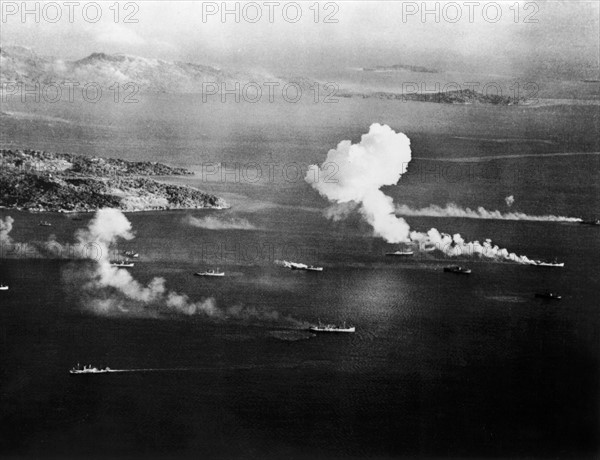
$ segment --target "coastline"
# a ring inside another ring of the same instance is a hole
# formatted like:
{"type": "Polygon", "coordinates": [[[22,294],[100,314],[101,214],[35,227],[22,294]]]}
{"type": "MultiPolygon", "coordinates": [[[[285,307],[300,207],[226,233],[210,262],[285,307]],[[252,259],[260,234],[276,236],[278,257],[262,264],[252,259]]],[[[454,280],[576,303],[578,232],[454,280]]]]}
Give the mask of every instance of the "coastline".
{"type": "MultiPolygon", "coordinates": [[[[233,208],[229,205],[221,206],[209,206],[187,207],[152,208],[142,209],[136,209],[128,210],[120,209],[118,210],[125,214],[130,213],[156,212],[167,211],[180,211],[203,210],[225,210],[233,208]]],[[[20,207],[9,207],[0,205],[0,210],[24,212],[35,214],[94,214],[99,209],[77,211],[61,209],[57,210],[46,210],[32,209],[20,207]]]]}
{"type": "Polygon", "coordinates": [[[48,212],[67,213],[93,212],[103,208],[114,208],[124,212],[207,209],[226,209],[231,206],[222,198],[190,186],[164,182],[168,177],[192,177],[195,172],[155,162],[135,162],[97,157],[90,158],[83,155],[54,153],[36,150],[0,149],[0,207],[4,209],[16,209],[36,213],[48,212]]]}

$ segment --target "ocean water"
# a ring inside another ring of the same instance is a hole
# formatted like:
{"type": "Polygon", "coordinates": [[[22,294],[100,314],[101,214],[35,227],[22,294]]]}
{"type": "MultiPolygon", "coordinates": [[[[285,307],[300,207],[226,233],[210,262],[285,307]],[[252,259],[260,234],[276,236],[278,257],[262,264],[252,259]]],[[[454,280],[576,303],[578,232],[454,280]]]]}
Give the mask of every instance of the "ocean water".
{"type": "Polygon", "coordinates": [[[463,107],[350,99],[335,104],[204,104],[200,98],[159,95],[122,108],[113,104],[44,106],[18,105],[4,108],[1,145],[164,162],[192,168],[198,175],[174,180],[224,196],[233,205],[230,210],[128,213],[136,239],[119,244],[118,250],[135,249],[141,258],[129,272],[142,284],[163,276],[169,289],[197,301],[211,297],[229,319],[215,320],[202,315],[144,314],[126,302],[110,315],[96,310],[81,283],[90,262],[45,257],[40,245],[51,237],[67,245],[92,216],[43,214],[53,227],[38,227],[40,215],[0,209],[0,218],[14,217],[12,239],[38,247],[36,257],[0,256],[0,280],[11,287],[0,295],[0,451],[3,455],[52,456],[187,456],[197,458],[302,458],[452,456],[590,456],[598,450],[600,342],[598,310],[600,238],[597,228],[572,223],[421,217],[406,218],[413,229],[425,231],[433,227],[472,240],[489,238],[520,255],[566,262],[562,269],[462,258],[474,273],[466,278],[441,271],[450,261],[435,252],[404,259],[384,257],[396,248],[373,236],[370,228],[356,216],[334,223],[322,215],[327,203],[300,178],[279,174],[284,165],[306,166],[323,161],[328,150],[344,139],[358,140],[372,122],[387,123],[411,137],[414,159],[398,186],[384,189],[396,201],[416,208],[453,202],[459,206],[523,212],[534,215],[598,216],[600,167],[598,155],[555,156],[551,153],[599,152],[597,108],[573,105],[556,107],[463,107]],[[275,176],[248,181],[234,172],[225,178],[206,175],[208,164],[276,164],[275,176]],[[306,326],[319,320],[356,325],[357,333],[343,336],[307,334],[306,326]],[[78,362],[117,369],[149,369],[154,371],[72,377],[66,371],[78,362]],[[276,264],[281,259],[324,265],[323,273],[289,271],[276,264]],[[190,217],[237,223],[238,229],[208,229],[190,225],[190,217]],[[193,272],[219,266],[228,276],[218,279],[193,277],[193,272]],[[537,299],[533,294],[550,288],[564,296],[560,302],[537,299]],[[510,194],[516,201],[509,209],[503,199],[510,194]],[[256,315],[235,315],[238,308],[256,315]]]}

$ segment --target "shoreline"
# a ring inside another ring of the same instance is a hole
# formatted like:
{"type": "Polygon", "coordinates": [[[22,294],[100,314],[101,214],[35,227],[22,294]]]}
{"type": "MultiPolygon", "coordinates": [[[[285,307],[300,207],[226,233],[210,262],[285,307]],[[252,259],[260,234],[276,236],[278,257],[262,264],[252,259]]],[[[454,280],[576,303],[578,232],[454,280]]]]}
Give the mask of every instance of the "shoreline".
{"type": "Polygon", "coordinates": [[[93,212],[105,208],[113,208],[125,212],[157,211],[183,209],[225,209],[231,206],[222,198],[189,185],[179,185],[172,179],[194,176],[194,172],[184,168],[170,166],[153,161],[130,161],[112,158],[92,157],[69,153],[54,153],[41,150],[21,149],[0,149],[0,204],[2,208],[22,210],[34,213],[48,212],[67,213],[93,212]]]}
{"type": "MultiPolygon", "coordinates": [[[[203,210],[224,210],[231,209],[233,206],[206,206],[202,207],[193,207],[161,208],[148,209],[126,210],[114,208],[125,214],[128,213],[157,212],[180,211],[203,210]]],[[[32,214],[92,214],[96,212],[101,208],[93,210],[84,210],[80,211],[64,210],[62,209],[57,211],[53,210],[42,210],[14,207],[0,206],[0,211],[2,210],[24,212],[32,214]]]]}

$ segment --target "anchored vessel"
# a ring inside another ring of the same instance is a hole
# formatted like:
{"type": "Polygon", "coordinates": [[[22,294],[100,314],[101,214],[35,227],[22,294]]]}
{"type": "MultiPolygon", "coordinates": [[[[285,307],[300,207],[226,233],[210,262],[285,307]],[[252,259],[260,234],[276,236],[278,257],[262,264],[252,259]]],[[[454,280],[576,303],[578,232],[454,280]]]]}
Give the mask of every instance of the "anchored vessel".
{"type": "Polygon", "coordinates": [[[210,269],[203,272],[198,272],[193,274],[196,276],[207,276],[218,277],[222,277],[226,274],[218,269],[215,271],[214,269],[210,269]]]}
{"type": "Polygon", "coordinates": [[[548,291],[549,292],[540,293],[536,293],[535,296],[536,297],[540,298],[556,300],[560,300],[561,298],[561,296],[555,293],[550,292],[548,291]]]}
{"type": "Polygon", "coordinates": [[[339,326],[331,324],[323,324],[320,320],[318,325],[309,327],[309,331],[315,333],[351,333],[355,332],[355,326],[347,327],[345,321],[342,326],[339,326]]]}
{"type": "Polygon", "coordinates": [[[444,272],[447,272],[459,274],[469,274],[471,273],[471,269],[459,266],[451,266],[449,267],[444,267],[444,272]]]}
{"type": "Polygon", "coordinates": [[[386,253],[386,256],[410,256],[414,255],[414,251],[410,250],[398,250],[400,251],[390,252],[386,253]]]}
{"type": "Polygon", "coordinates": [[[0,290],[9,290],[9,286],[7,285],[0,284],[0,290]]]}
{"type": "Polygon", "coordinates": [[[125,268],[129,268],[134,267],[134,263],[133,262],[118,260],[120,261],[113,261],[111,262],[111,266],[116,267],[125,268]]]}
{"type": "Polygon", "coordinates": [[[46,221],[40,221],[39,226],[52,226],[52,224],[50,222],[46,221]]]}
{"type": "Polygon", "coordinates": [[[80,366],[79,364],[68,371],[71,374],[94,374],[105,373],[116,372],[107,367],[101,368],[97,368],[90,365],[86,366],[80,366]]]}

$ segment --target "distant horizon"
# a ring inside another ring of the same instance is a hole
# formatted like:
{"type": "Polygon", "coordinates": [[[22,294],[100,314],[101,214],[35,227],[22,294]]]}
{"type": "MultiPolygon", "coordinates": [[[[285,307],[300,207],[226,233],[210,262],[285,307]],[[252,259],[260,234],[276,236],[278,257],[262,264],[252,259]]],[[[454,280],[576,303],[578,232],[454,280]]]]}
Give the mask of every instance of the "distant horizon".
{"type": "MultiPolygon", "coordinates": [[[[256,3],[262,11],[261,21],[251,23],[249,3],[230,2],[226,7],[239,13],[221,16],[209,8],[221,8],[217,2],[170,2],[168,9],[158,2],[120,3],[119,14],[107,4],[102,5],[101,18],[96,22],[84,19],[82,11],[74,10],[69,23],[67,6],[58,11],[40,2],[28,4],[29,12],[21,10],[21,2],[3,2],[0,42],[4,46],[26,46],[42,56],[54,56],[69,60],[80,59],[95,52],[140,56],[152,59],[200,63],[220,68],[239,68],[295,72],[299,70],[317,72],[356,67],[369,67],[399,63],[440,69],[508,75],[542,75],[598,79],[600,54],[597,44],[597,34],[600,27],[600,8],[597,2],[573,2],[565,3],[541,1],[501,4],[497,21],[491,21],[493,9],[468,11],[468,2],[424,2],[319,3],[319,12],[309,4],[300,4],[300,20],[291,23],[291,7],[285,17],[274,9],[272,23],[266,18],[268,11],[264,5],[256,3]],[[451,14],[460,13],[461,20],[452,23],[451,14]],[[459,11],[453,11],[449,4],[458,5],[459,11]],[[425,11],[413,10],[424,4],[425,11]],[[51,22],[58,14],[61,20],[51,22]]],[[[481,9],[495,2],[483,2],[481,9]]]]}
{"type": "MultiPolygon", "coordinates": [[[[10,52],[20,48],[31,52],[40,58],[56,62],[77,62],[96,55],[113,56],[122,56],[133,58],[158,61],[168,63],[180,63],[207,66],[220,71],[245,71],[258,70],[257,68],[243,64],[237,65],[233,63],[225,64],[188,59],[171,59],[164,57],[154,57],[144,54],[125,51],[113,51],[97,50],[81,55],[73,55],[68,58],[61,55],[43,53],[34,47],[15,43],[7,44],[2,43],[0,49],[10,52]]],[[[289,71],[288,75],[301,72],[301,76],[327,74],[327,70],[332,70],[336,73],[351,71],[372,71],[377,74],[382,68],[391,68],[395,66],[422,68],[428,69],[427,71],[411,70],[406,69],[398,72],[441,74],[475,74],[507,78],[531,77],[532,73],[518,72],[511,74],[500,74],[492,72],[487,73],[485,69],[461,70],[454,68],[447,68],[424,65],[419,61],[405,60],[398,60],[387,62],[376,62],[369,65],[351,65],[330,69],[325,68],[313,69],[311,73],[307,73],[305,68],[289,71]]],[[[600,81],[600,69],[596,72],[592,69],[586,73],[583,69],[579,72],[568,74],[558,72],[553,75],[551,71],[546,75],[538,75],[538,79],[547,77],[568,80],[593,82],[600,81]]],[[[285,70],[272,69],[264,67],[259,69],[264,72],[272,72],[283,75],[285,70]]],[[[394,70],[388,70],[389,74],[394,70]]]]}

